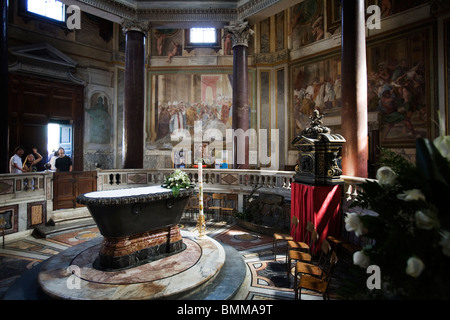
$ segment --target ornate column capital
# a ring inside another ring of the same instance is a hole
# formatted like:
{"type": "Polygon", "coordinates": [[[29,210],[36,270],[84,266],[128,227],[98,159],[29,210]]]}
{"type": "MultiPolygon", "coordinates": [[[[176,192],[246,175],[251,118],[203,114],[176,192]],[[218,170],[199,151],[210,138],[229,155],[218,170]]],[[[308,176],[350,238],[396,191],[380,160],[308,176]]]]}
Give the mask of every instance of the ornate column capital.
{"type": "Polygon", "coordinates": [[[240,45],[242,45],[248,47],[248,43],[249,39],[254,33],[254,32],[248,25],[248,21],[233,21],[232,23],[231,21],[229,26],[224,26],[224,28],[225,34],[229,34],[231,35],[232,45],[234,47],[240,45]]]}
{"type": "Polygon", "coordinates": [[[124,34],[129,31],[138,31],[144,33],[144,35],[148,35],[147,34],[151,28],[151,26],[150,22],[146,21],[135,20],[125,19],[123,17],[122,21],[121,26],[122,24],[122,30],[124,34]]]}

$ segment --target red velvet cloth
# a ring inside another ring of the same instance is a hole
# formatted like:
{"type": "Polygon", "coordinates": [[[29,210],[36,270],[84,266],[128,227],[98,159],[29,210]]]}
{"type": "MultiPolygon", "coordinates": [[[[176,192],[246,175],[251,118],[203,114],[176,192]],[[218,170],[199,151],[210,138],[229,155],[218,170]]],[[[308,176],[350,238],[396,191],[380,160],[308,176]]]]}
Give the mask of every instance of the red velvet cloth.
{"type": "MultiPolygon", "coordinates": [[[[304,241],[306,232],[306,223],[309,221],[314,224],[319,235],[319,240],[316,245],[312,248],[314,254],[320,251],[321,243],[328,236],[339,236],[341,228],[341,199],[342,185],[328,186],[314,186],[297,183],[291,183],[291,220],[294,215],[299,219],[299,224],[294,237],[293,230],[291,231],[292,235],[296,241],[304,241]]],[[[306,239],[309,243],[309,238],[306,239]]]]}

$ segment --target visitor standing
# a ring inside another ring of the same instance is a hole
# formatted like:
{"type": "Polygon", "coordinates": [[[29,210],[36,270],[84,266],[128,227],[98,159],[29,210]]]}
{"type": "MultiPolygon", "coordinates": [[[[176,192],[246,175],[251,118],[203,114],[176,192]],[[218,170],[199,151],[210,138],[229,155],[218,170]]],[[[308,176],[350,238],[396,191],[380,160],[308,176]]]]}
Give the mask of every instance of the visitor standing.
{"type": "Polygon", "coordinates": [[[23,172],[35,172],[39,171],[36,165],[44,158],[38,153],[37,148],[34,148],[32,149],[33,153],[28,154],[26,158],[22,168],[23,172]],[[37,158],[35,158],[35,156],[36,154],[37,158]]]}
{"type": "Polygon", "coordinates": [[[72,170],[72,162],[71,158],[66,155],[65,156],[65,151],[61,146],[58,150],[58,156],[60,156],[56,159],[55,164],[56,170],[59,172],[71,172],[72,170]]]}
{"type": "Polygon", "coordinates": [[[56,150],[51,153],[50,159],[48,163],[50,164],[50,170],[52,171],[56,171],[55,163],[59,156],[58,151],[56,150]]]}
{"type": "Polygon", "coordinates": [[[24,153],[24,149],[23,148],[19,146],[20,147],[16,147],[14,151],[14,155],[10,158],[9,167],[10,174],[11,173],[22,173],[22,157],[24,153]]]}

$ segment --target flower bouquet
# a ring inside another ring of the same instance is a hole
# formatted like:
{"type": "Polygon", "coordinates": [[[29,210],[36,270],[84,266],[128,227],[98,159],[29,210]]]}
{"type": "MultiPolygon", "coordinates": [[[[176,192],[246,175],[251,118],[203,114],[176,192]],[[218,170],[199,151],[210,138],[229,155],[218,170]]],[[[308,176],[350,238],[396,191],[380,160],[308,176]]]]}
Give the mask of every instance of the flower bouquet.
{"type": "Polygon", "coordinates": [[[375,181],[366,180],[356,198],[350,206],[345,218],[345,229],[366,240],[363,249],[354,253],[352,270],[353,282],[347,290],[347,298],[370,299],[378,298],[385,299],[450,299],[450,152],[450,139],[442,135],[433,142],[421,138],[416,141],[416,164],[412,163],[399,155],[384,149],[375,181]],[[379,286],[368,285],[374,267],[379,271],[379,286]]]}
{"type": "Polygon", "coordinates": [[[195,187],[191,184],[191,182],[189,176],[184,172],[178,169],[176,169],[173,173],[166,177],[166,180],[162,187],[172,189],[173,195],[176,197],[179,193],[181,188],[187,189],[195,187]]]}

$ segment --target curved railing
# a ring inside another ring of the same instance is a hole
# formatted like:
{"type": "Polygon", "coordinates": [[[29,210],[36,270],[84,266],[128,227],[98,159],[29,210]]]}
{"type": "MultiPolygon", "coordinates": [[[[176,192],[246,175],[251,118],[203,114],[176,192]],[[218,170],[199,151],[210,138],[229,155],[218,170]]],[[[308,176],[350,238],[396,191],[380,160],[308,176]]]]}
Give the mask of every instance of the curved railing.
{"type": "MultiPolygon", "coordinates": [[[[202,170],[203,176],[203,182],[205,190],[226,189],[233,189],[240,192],[244,189],[250,189],[255,186],[273,191],[277,193],[290,193],[290,188],[291,184],[294,180],[294,172],[289,171],[255,170],[211,169],[205,168],[202,170]]],[[[139,170],[98,170],[98,190],[106,190],[132,187],[138,185],[159,185],[164,183],[167,176],[172,173],[175,169],[167,169],[151,170],[141,169],[139,170]]],[[[195,185],[198,181],[198,169],[180,169],[188,174],[191,180],[195,185]]]]}

